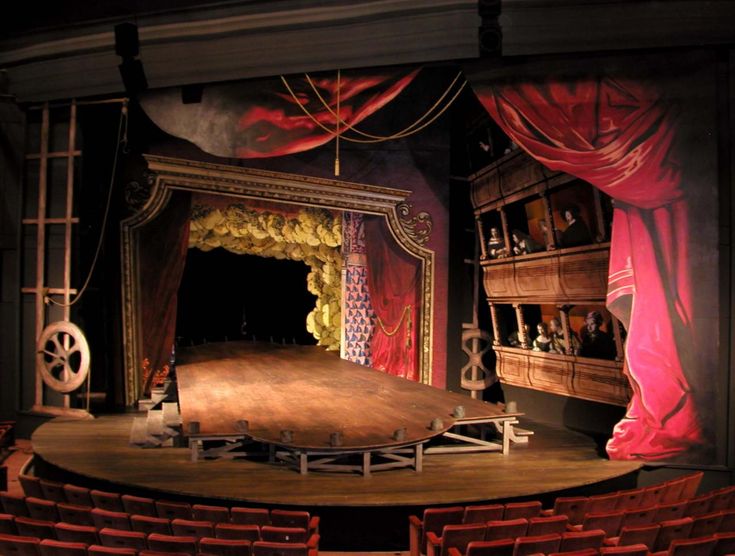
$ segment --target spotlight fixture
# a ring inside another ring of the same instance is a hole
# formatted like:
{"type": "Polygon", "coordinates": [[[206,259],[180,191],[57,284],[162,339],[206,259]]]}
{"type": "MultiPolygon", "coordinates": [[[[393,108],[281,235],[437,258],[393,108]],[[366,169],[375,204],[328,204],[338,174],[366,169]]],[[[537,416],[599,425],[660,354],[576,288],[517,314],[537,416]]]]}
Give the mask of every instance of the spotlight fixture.
{"type": "Polygon", "coordinates": [[[407,431],[406,427],[396,429],[393,433],[392,438],[397,441],[401,441],[405,440],[407,432],[407,431]]]}
{"type": "Polygon", "coordinates": [[[129,22],[125,22],[115,26],[114,30],[115,34],[115,50],[118,56],[122,57],[122,62],[118,66],[123,84],[128,95],[133,97],[148,88],[147,80],[144,72],[142,63],[137,57],[139,54],[139,46],[138,29],[136,25],[129,22]]]}
{"type": "Polygon", "coordinates": [[[457,405],[454,409],[452,415],[456,418],[461,419],[459,418],[464,418],[466,413],[465,408],[463,405],[457,405]]]}
{"type": "Polygon", "coordinates": [[[435,418],[431,421],[430,426],[430,430],[435,431],[439,431],[443,429],[444,427],[443,420],[440,418],[435,418]]]}

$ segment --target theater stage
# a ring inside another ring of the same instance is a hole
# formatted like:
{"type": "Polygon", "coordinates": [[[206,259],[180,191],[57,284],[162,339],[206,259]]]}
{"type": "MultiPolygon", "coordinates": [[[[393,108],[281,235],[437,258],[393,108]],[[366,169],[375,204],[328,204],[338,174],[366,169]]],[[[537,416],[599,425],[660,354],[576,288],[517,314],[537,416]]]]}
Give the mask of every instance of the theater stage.
{"type": "MultiPolygon", "coordinates": [[[[392,469],[371,474],[312,472],[303,476],[284,464],[238,459],[192,461],[186,448],[139,448],[128,445],[134,414],[101,416],[91,421],[53,420],[39,427],[32,437],[34,452],[44,461],[83,480],[100,481],[150,493],[158,497],[181,495],[237,503],[314,507],[426,506],[440,504],[457,504],[523,497],[535,497],[620,477],[639,469],[639,463],[609,461],[600,457],[595,443],[588,437],[560,428],[529,421],[519,415],[521,426],[535,431],[528,444],[514,444],[506,455],[499,452],[426,454],[421,473],[412,468],[392,469]]],[[[212,344],[183,353],[178,369],[180,402],[185,431],[191,421],[198,421],[203,434],[235,434],[237,419],[248,419],[251,433],[256,439],[281,445],[280,430],[293,429],[295,445],[329,450],[330,431],[339,430],[344,434],[341,449],[358,449],[392,444],[391,432],[405,426],[408,441],[425,440],[446,430],[454,423],[451,413],[459,402],[465,407],[467,418],[503,416],[498,406],[393,377],[346,362],[315,347],[260,346],[236,343],[212,344]],[[442,417],[443,429],[432,432],[427,425],[435,417],[442,417]]]]}

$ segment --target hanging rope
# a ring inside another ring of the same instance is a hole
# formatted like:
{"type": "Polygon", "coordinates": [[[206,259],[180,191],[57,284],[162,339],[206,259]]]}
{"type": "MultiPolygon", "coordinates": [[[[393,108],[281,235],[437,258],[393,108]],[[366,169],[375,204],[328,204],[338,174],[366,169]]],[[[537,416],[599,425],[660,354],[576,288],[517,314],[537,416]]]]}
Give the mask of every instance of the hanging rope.
{"type": "Polygon", "coordinates": [[[68,303],[59,302],[53,299],[49,296],[44,296],[45,303],[63,307],[70,307],[74,305],[81,299],[89,284],[100,255],[111,206],[113,188],[115,180],[116,170],[120,149],[127,149],[128,113],[128,99],[124,99],[122,104],[119,123],[116,138],[116,144],[105,210],[100,231],[100,235],[92,262],[87,276],[81,288],[73,300],[68,303]],[[121,132],[123,135],[121,139],[121,132]]]}
{"type": "MultiPolygon", "coordinates": [[[[320,128],[333,137],[340,137],[345,140],[355,143],[370,144],[379,143],[407,137],[416,133],[426,128],[439,118],[454,102],[467,84],[465,80],[445,105],[427,121],[424,121],[440,104],[454,86],[461,74],[458,74],[438,100],[433,104],[431,108],[413,123],[399,132],[386,136],[380,136],[367,134],[356,129],[345,121],[331,109],[324,99],[317,93],[321,102],[343,127],[370,138],[362,139],[345,136],[344,133],[338,135],[321,122],[312,114],[308,110],[297,97],[285,77],[281,75],[281,80],[294,101],[304,113],[308,117],[320,128]]],[[[310,81],[308,74],[306,78],[310,81]]]]}

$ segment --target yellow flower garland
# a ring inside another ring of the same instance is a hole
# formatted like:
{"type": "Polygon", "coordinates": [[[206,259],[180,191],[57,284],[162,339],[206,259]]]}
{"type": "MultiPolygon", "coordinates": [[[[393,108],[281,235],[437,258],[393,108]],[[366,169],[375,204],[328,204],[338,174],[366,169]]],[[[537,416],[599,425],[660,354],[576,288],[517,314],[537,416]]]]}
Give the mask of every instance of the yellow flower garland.
{"type": "Polygon", "coordinates": [[[331,350],[339,350],[341,333],[341,262],[340,248],[342,237],[342,226],[341,215],[324,209],[301,208],[294,219],[281,214],[250,209],[242,204],[233,204],[222,210],[198,205],[194,207],[190,227],[189,246],[206,251],[221,247],[235,253],[302,261],[312,269],[307,278],[307,290],[317,296],[316,306],[308,315],[306,321],[307,330],[316,338],[319,345],[331,350]]]}

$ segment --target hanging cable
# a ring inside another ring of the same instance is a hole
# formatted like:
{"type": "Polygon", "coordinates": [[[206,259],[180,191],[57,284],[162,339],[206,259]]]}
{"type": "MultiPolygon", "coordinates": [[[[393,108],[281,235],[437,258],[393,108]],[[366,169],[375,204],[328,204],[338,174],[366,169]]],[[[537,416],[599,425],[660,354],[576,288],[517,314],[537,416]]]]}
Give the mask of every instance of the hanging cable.
{"type": "Polygon", "coordinates": [[[89,284],[99,258],[103,242],[111,205],[113,188],[115,181],[116,169],[120,150],[127,147],[128,113],[128,99],[124,99],[122,104],[119,123],[116,136],[116,143],[108,192],[107,200],[100,231],[100,235],[92,262],[87,276],[81,288],[73,300],[68,303],[64,303],[56,301],[47,295],[43,300],[48,304],[64,307],[69,307],[74,305],[81,299],[89,284]],[[123,138],[120,137],[124,130],[123,138]]]}
{"type": "MultiPolygon", "coordinates": [[[[427,121],[417,127],[419,122],[425,120],[428,116],[446,96],[456,82],[456,78],[436,103],[423,115],[415,122],[402,131],[391,135],[382,137],[378,136],[374,139],[360,139],[341,135],[342,139],[355,143],[371,144],[385,142],[391,140],[404,138],[414,134],[424,129],[435,121],[451,106],[467,84],[465,80],[447,103],[434,115],[427,121]]],[[[297,97],[293,90],[284,76],[281,76],[281,80],[294,101],[304,113],[308,117],[320,128],[331,136],[335,136],[335,132],[323,124],[312,114],[308,110],[297,97]]],[[[347,129],[353,129],[350,125],[340,118],[338,118],[347,129]]],[[[330,113],[337,117],[333,110],[329,109],[330,113]]],[[[360,133],[356,129],[356,133],[360,133]]]]}

